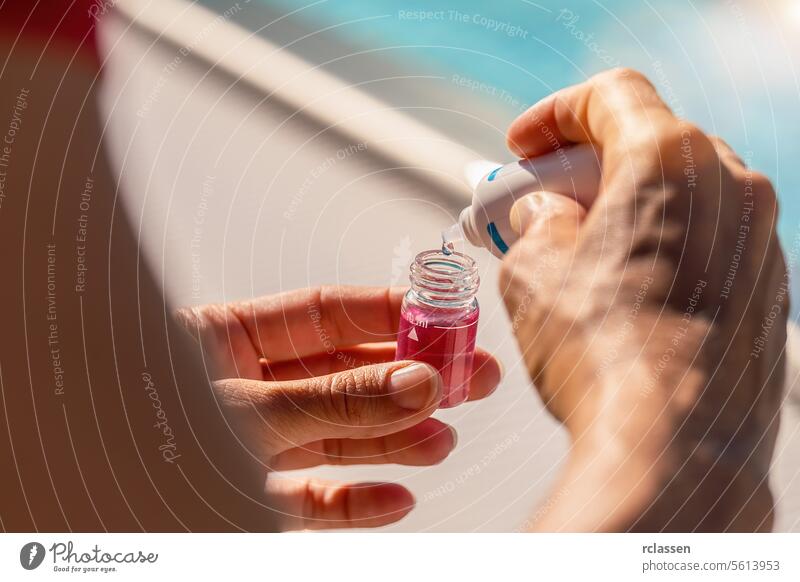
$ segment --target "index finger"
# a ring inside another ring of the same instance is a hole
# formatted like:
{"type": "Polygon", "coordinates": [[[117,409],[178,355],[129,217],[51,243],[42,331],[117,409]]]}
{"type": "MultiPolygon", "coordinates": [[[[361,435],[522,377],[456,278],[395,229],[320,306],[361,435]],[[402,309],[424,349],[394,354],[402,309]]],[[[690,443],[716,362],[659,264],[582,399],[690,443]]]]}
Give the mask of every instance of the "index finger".
{"type": "Polygon", "coordinates": [[[232,303],[227,306],[241,322],[254,346],[264,358],[273,362],[300,358],[316,354],[333,354],[343,347],[364,343],[393,341],[399,326],[400,308],[405,288],[342,286],[326,286],[297,290],[266,296],[248,301],[232,303]]]}
{"type": "Polygon", "coordinates": [[[560,90],[532,106],[512,123],[508,131],[507,143],[510,150],[521,157],[534,157],[571,144],[591,142],[602,147],[605,160],[607,152],[613,156],[615,147],[621,145],[632,135],[639,135],[648,130],[656,136],[656,129],[668,124],[675,124],[676,118],[665,103],[661,100],[652,84],[639,72],[628,69],[614,69],[595,76],[583,83],[560,90]]]}

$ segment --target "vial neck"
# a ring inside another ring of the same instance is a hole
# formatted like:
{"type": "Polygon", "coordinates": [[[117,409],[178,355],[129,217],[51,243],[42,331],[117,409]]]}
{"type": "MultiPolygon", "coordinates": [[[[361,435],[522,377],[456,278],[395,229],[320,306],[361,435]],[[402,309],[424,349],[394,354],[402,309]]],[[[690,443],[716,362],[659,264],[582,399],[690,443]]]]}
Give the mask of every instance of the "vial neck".
{"type": "Polygon", "coordinates": [[[461,253],[445,254],[438,250],[422,252],[416,257],[411,267],[410,279],[412,292],[416,300],[429,306],[445,308],[458,308],[468,306],[473,302],[479,286],[479,277],[474,259],[461,253]]]}

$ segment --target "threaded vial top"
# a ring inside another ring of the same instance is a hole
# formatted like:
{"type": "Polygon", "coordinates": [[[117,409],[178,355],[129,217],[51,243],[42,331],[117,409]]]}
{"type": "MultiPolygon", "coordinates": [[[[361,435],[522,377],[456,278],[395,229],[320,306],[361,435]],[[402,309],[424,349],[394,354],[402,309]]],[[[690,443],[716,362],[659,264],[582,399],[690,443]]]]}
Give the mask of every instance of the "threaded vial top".
{"type": "Polygon", "coordinates": [[[410,269],[410,276],[411,288],[420,300],[431,305],[445,307],[455,307],[468,304],[474,299],[479,287],[480,280],[476,262],[469,256],[459,252],[445,254],[440,250],[428,250],[417,255],[410,269]]]}

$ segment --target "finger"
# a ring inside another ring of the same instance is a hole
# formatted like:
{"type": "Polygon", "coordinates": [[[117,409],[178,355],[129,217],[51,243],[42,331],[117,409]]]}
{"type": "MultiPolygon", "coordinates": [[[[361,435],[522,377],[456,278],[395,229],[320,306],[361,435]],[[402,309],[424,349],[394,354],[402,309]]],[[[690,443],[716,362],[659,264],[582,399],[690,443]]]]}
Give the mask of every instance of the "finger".
{"type": "Polygon", "coordinates": [[[718,136],[712,136],[708,136],[720,159],[732,170],[746,170],[746,164],[742,159],[728,143],[718,136]]]}
{"type": "Polygon", "coordinates": [[[619,152],[623,143],[631,136],[638,138],[644,132],[655,134],[654,128],[675,123],[676,119],[665,103],[659,98],[654,87],[641,73],[627,69],[614,69],[595,76],[583,83],[560,90],[534,105],[512,122],[507,135],[508,148],[521,157],[533,157],[572,143],[591,142],[600,145],[606,157],[606,149],[613,155],[619,152]]]}
{"type": "Polygon", "coordinates": [[[237,409],[244,403],[249,404],[257,414],[255,419],[251,418],[248,426],[273,454],[317,440],[333,438],[369,438],[382,436],[411,427],[429,416],[437,407],[442,397],[440,377],[436,370],[424,363],[401,361],[358,368],[320,377],[284,382],[263,382],[235,379],[217,383],[228,408],[237,409]]]}
{"type": "Polygon", "coordinates": [[[271,469],[278,471],[292,470],[327,464],[332,465],[382,464],[397,464],[413,466],[427,466],[436,464],[444,460],[455,447],[457,442],[455,429],[436,419],[428,418],[413,427],[381,437],[369,439],[324,439],[285,451],[273,459],[271,469]]]}
{"type": "Polygon", "coordinates": [[[396,342],[366,344],[340,349],[331,354],[316,354],[293,360],[273,362],[261,358],[263,378],[268,381],[277,381],[306,378],[325,375],[343,371],[357,367],[394,361],[396,349],[396,342]]]}
{"type": "Polygon", "coordinates": [[[267,296],[250,301],[228,304],[227,308],[242,324],[259,354],[271,361],[280,361],[301,358],[312,354],[331,353],[342,347],[371,342],[394,341],[399,324],[399,317],[404,288],[348,287],[342,286],[305,289],[267,296]]]}
{"type": "MultiPolygon", "coordinates": [[[[267,381],[281,381],[303,379],[335,373],[362,366],[390,362],[394,360],[396,349],[396,343],[385,343],[381,344],[369,344],[343,349],[332,355],[325,354],[311,356],[297,360],[282,362],[271,362],[261,360],[263,379],[267,381]]],[[[483,399],[494,391],[502,378],[502,367],[496,358],[481,348],[476,348],[473,364],[473,371],[470,386],[469,401],[483,399]]]]}
{"type": "Polygon", "coordinates": [[[512,208],[510,219],[512,226],[521,236],[521,244],[526,246],[534,244],[538,247],[542,246],[553,247],[560,249],[574,244],[581,223],[585,218],[586,210],[572,198],[551,192],[537,192],[526,196],[517,201],[512,208]]]}
{"type": "Polygon", "coordinates": [[[468,401],[475,401],[485,398],[493,393],[497,388],[503,376],[503,368],[500,362],[494,356],[482,349],[476,348],[473,361],[473,369],[470,384],[468,401]]]}
{"type": "Polygon", "coordinates": [[[292,480],[286,479],[268,479],[266,488],[269,498],[283,514],[284,518],[283,528],[287,530],[378,527],[396,522],[409,513],[414,505],[414,499],[410,492],[400,485],[389,483],[365,483],[349,484],[313,479],[292,480]]]}
{"type": "Polygon", "coordinates": [[[569,257],[576,247],[580,226],[586,218],[586,210],[572,198],[548,192],[538,192],[527,196],[516,202],[511,211],[511,224],[521,236],[504,258],[501,273],[501,291],[512,317],[512,324],[515,330],[521,313],[519,303],[530,297],[542,279],[555,272],[567,273],[569,269],[569,257]]]}

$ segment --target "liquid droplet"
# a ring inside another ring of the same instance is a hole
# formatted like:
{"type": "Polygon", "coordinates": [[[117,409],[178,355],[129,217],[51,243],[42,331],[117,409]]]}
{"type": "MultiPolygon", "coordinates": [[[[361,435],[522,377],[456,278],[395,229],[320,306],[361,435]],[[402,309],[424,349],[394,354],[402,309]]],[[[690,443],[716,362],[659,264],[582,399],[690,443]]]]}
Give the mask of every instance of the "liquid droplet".
{"type": "Polygon", "coordinates": [[[441,250],[442,254],[447,256],[452,255],[455,251],[455,244],[463,239],[463,233],[459,223],[455,223],[441,232],[442,247],[441,250]]]}

